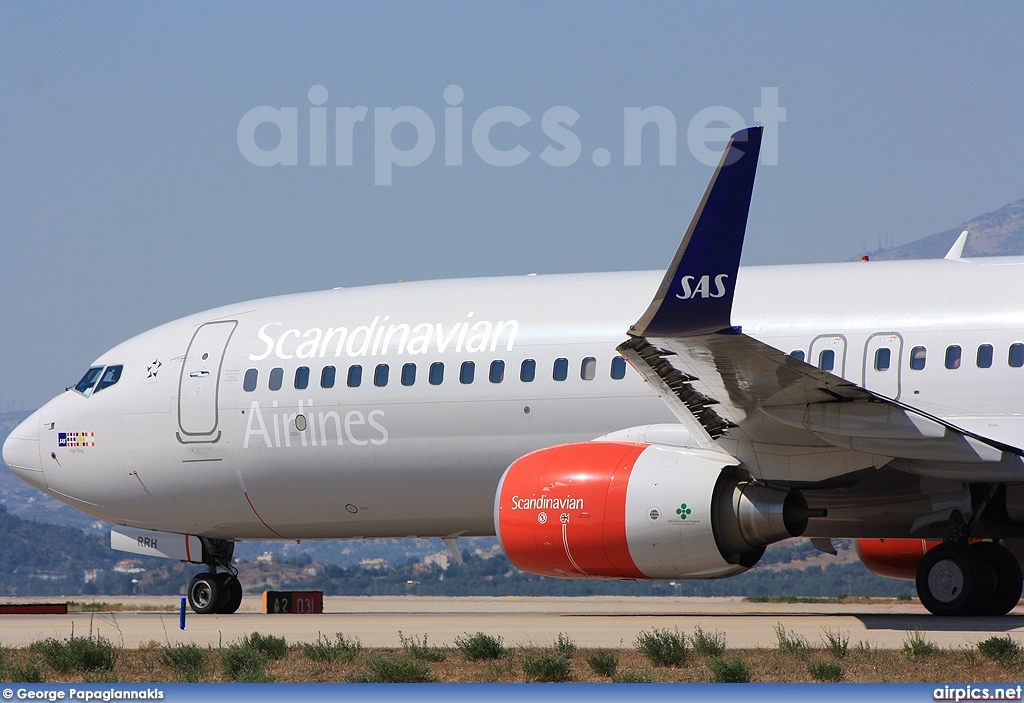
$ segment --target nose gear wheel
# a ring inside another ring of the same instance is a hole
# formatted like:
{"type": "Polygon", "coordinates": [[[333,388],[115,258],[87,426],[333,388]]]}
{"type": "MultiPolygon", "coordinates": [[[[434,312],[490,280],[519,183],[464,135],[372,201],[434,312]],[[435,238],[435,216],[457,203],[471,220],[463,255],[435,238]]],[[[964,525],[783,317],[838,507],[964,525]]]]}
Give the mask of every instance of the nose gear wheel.
{"type": "Polygon", "coordinates": [[[240,606],[244,592],[236,574],[229,572],[205,572],[195,576],[190,582],[187,591],[187,595],[190,607],[196,614],[231,614],[237,611],[240,606]]]}

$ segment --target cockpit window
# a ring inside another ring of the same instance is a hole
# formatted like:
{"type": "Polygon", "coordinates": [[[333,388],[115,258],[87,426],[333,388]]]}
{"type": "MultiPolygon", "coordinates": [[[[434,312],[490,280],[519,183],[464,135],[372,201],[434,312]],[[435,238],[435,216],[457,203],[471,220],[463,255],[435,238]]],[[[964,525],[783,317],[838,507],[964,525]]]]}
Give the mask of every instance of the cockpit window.
{"type": "Polygon", "coordinates": [[[74,388],[78,392],[88,397],[92,393],[93,389],[103,370],[102,366],[90,368],[74,388]]]}
{"type": "Polygon", "coordinates": [[[99,366],[90,368],[75,387],[75,390],[87,397],[93,393],[98,392],[115,384],[119,381],[123,370],[123,365],[113,365],[105,367],[99,366]]]}
{"type": "Polygon", "coordinates": [[[123,366],[121,365],[110,365],[112,366],[107,366],[98,383],[94,392],[99,392],[117,383],[121,377],[123,366]]]}

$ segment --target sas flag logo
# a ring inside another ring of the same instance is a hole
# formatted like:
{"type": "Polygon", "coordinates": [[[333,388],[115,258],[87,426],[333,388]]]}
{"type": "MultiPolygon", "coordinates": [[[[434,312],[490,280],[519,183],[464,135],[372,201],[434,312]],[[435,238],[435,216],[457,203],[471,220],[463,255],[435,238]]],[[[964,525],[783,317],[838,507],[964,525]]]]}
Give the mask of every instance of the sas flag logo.
{"type": "Polygon", "coordinates": [[[94,432],[62,432],[58,434],[58,447],[74,448],[95,447],[94,432]]]}

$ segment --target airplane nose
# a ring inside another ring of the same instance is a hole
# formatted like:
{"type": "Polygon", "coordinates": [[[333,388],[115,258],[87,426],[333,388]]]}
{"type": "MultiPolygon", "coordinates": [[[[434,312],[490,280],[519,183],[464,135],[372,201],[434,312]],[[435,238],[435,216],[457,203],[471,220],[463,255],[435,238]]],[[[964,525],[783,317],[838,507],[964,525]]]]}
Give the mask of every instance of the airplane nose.
{"type": "Polygon", "coordinates": [[[14,429],[3,444],[2,453],[3,461],[12,471],[17,476],[28,483],[42,490],[46,490],[40,455],[39,426],[40,412],[36,411],[14,429]]]}

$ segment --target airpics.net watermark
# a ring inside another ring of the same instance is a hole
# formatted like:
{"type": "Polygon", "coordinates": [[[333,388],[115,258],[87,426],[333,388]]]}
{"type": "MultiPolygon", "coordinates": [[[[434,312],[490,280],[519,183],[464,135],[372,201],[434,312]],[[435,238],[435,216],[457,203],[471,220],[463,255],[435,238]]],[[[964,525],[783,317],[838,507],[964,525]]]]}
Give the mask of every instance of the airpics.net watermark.
{"type": "MultiPolygon", "coordinates": [[[[372,120],[374,185],[392,185],[394,167],[409,168],[425,163],[438,145],[438,129],[427,111],[414,106],[372,108],[359,106],[333,108],[333,166],[353,166],[356,136],[367,131],[356,127],[372,120]],[[404,149],[395,143],[396,129],[411,130],[417,135],[412,145],[404,149]]],[[[245,160],[256,166],[298,166],[300,157],[300,107],[257,106],[248,111],[237,124],[237,145],[245,160]],[[256,134],[265,124],[277,130],[277,144],[272,148],[264,148],[256,134]]],[[[642,166],[643,137],[656,138],[659,166],[675,166],[677,161],[677,118],[670,110],[662,106],[624,107],[622,126],[622,165],[642,166]]],[[[499,124],[521,129],[533,122],[532,116],[518,107],[505,105],[486,109],[473,119],[468,131],[473,152],[482,163],[503,168],[522,164],[535,155],[519,143],[501,149],[492,142],[492,133],[499,124]]],[[[686,132],[687,148],[698,162],[715,167],[731,135],[749,124],[737,110],[721,105],[703,108],[690,119],[686,132]]],[[[582,118],[574,108],[562,105],[549,107],[540,118],[540,129],[549,142],[537,156],[543,163],[555,167],[573,166],[582,156],[584,148],[579,136],[570,129],[582,118]]],[[[441,136],[446,167],[464,165],[465,123],[470,122],[461,106],[466,93],[459,85],[450,85],[442,92],[445,104],[441,136]]],[[[308,159],[301,165],[328,166],[329,90],[320,84],[308,89],[308,132],[303,137],[308,143],[308,159]]],[[[778,104],[778,87],[761,87],[761,104],[752,110],[753,122],[765,126],[759,161],[761,165],[778,165],[779,124],[786,121],[786,109],[778,104]]],[[[612,150],[600,146],[589,153],[593,165],[604,168],[613,162],[612,150]]],[[[502,127],[506,143],[509,127],[502,127]]]]}

